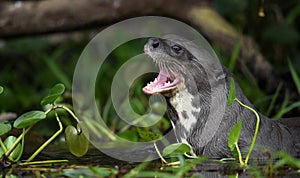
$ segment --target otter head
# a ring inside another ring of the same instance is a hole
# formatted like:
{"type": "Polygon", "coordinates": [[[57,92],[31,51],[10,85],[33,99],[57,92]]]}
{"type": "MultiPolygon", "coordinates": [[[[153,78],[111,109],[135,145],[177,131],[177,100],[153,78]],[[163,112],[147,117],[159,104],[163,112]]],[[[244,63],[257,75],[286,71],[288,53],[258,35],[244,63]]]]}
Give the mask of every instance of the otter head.
{"type": "Polygon", "coordinates": [[[190,94],[195,95],[203,90],[203,94],[210,92],[210,85],[207,79],[207,75],[203,65],[199,61],[196,57],[195,57],[182,45],[176,42],[167,39],[155,38],[150,38],[144,47],[145,53],[157,63],[160,70],[158,75],[155,80],[147,84],[143,89],[144,92],[148,94],[157,94],[159,93],[169,97],[172,97],[179,90],[187,89],[190,94]]]}

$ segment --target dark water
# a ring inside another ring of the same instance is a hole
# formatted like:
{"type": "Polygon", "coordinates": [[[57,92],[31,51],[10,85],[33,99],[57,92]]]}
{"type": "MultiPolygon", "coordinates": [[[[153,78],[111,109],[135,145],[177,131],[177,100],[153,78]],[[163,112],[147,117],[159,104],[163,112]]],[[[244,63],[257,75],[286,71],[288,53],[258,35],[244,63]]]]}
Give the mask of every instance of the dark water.
{"type": "MultiPolygon", "coordinates": [[[[134,168],[140,165],[142,163],[135,163],[127,162],[115,159],[108,156],[96,149],[92,149],[84,156],[80,158],[74,156],[64,147],[55,147],[51,146],[51,148],[48,148],[38,155],[33,161],[44,160],[51,160],[66,159],[70,161],[67,163],[54,164],[50,165],[36,166],[39,168],[44,168],[40,171],[46,173],[50,176],[48,177],[52,177],[50,173],[47,173],[47,170],[50,172],[55,171],[59,172],[60,168],[65,169],[76,169],[73,165],[80,166],[98,166],[108,168],[112,168],[117,169],[119,173],[114,177],[121,177],[127,173],[134,168]],[[57,169],[51,169],[53,168],[59,168],[57,169]],[[46,170],[42,170],[45,168],[46,170]]],[[[296,170],[292,168],[287,166],[275,171],[271,174],[266,172],[267,168],[270,163],[271,162],[253,161],[248,170],[242,168],[237,164],[233,162],[221,162],[217,160],[211,160],[209,159],[191,168],[185,175],[185,177],[206,177],[210,178],[225,177],[245,177],[288,177],[286,178],[300,177],[300,174],[296,172],[296,170]]],[[[176,175],[176,168],[169,167],[163,166],[160,160],[155,160],[148,163],[144,170],[149,171],[161,172],[165,172],[170,173],[176,175]]],[[[11,172],[20,177],[38,177],[34,171],[23,171],[28,169],[28,167],[32,169],[32,166],[21,167],[16,167],[16,169],[12,169],[12,165],[11,167],[3,169],[5,173],[11,172]]],[[[143,151],[139,152],[135,152],[134,154],[128,154],[128,156],[139,156],[139,154],[143,154],[143,151]]],[[[25,154],[24,158],[30,157],[25,154]]]]}
{"type": "MultiPolygon", "coordinates": [[[[299,178],[300,174],[296,172],[296,170],[292,168],[287,166],[273,172],[272,174],[267,172],[268,165],[270,165],[270,161],[264,161],[252,160],[252,162],[247,170],[240,167],[240,165],[233,162],[222,162],[215,160],[209,159],[195,166],[186,174],[189,178],[190,176],[199,177],[207,177],[212,178],[234,176],[238,175],[238,177],[256,177],[260,176],[267,177],[285,177],[289,178],[292,177],[299,178]]],[[[64,159],[70,160],[69,161],[68,165],[87,165],[100,166],[114,168],[118,168],[124,174],[142,163],[132,163],[119,160],[110,157],[104,154],[96,149],[91,149],[84,157],[78,158],[69,153],[66,148],[54,149],[53,148],[43,151],[37,158],[37,160],[64,159]]],[[[163,171],[170,172],[170,167],[162,167],[162,162],[158,159],[150,162],[145,169],[148,171],[163,171]]],[[[139,154],[143,154],[143,151],[142,151],[131,154],[128,154],[128,156],[139,156],[139,154]]],[[[146,151],[150,150],[143,150],[146,151]]]]}

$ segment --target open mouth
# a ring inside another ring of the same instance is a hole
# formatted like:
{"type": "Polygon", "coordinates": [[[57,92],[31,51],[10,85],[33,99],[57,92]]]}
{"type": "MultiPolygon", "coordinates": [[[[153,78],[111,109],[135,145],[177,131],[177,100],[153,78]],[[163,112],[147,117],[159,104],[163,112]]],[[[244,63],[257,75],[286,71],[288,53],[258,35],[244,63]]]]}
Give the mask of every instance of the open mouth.
{"type": "Polygon", "coordinates": [[[164,66],[160,65],[159,64],[160,71],[157,77],[156,77],[154,81],[152,81],[146,85],[143,89],[143,93],[144,92],[148,94],[153,94],[169,92],[173,90],[177,87],[177,85],[179,82],[178,78],[175,73],[172,72],[165,68],[164,66]]]}

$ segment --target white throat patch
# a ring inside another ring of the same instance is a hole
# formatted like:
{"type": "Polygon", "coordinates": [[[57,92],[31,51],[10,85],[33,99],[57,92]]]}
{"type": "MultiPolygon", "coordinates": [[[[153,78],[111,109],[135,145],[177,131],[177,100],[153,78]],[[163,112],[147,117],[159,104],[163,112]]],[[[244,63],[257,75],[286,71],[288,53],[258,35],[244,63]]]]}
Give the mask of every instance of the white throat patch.
{"type": "MultiPolygon", "coordinates": [[[[179,127],[183,127],[189,134],[195,125],[197,121],[197,115],[200,112],[201,108],[193,107],[192,104],[194,98],[195,100],[195,96],[188,92],[187,88],[186,88],[182,85],[178,87],[182,87],[171,99],[170,97],[170,102],[171,104],[177,112],[179,121],[176,123],[182,125],[179,127]]],[[[181,132],[181,136],[177,135],[178,139],[182,142],[186,142],[186,138],[189,136],[184,132],[181,132]]]]}

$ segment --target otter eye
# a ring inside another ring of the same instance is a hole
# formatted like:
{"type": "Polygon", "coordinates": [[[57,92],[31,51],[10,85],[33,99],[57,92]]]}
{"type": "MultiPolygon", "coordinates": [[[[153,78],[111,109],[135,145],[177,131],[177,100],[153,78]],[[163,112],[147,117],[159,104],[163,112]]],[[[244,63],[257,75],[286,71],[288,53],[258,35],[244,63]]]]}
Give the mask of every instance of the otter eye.
{"type": "Polygon", "coordinates": [[[172,48],[175,53],[178,54],[182,53],[183,51],[182,47],[181,47],[177,45],[173,45],[172,48]]]}

